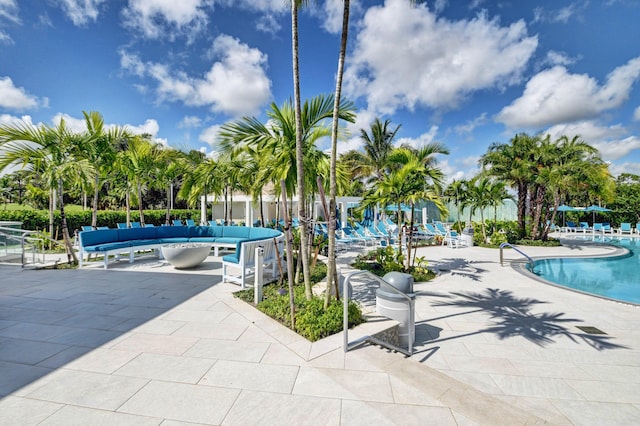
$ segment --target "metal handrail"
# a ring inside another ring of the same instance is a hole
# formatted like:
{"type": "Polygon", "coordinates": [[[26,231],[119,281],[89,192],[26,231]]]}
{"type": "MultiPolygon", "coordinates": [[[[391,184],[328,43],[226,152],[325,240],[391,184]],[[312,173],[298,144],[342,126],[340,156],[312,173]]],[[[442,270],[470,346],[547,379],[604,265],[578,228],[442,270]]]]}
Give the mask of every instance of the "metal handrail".
{"type": "Polygon", "coordinates": [[[412,327],[408,327],[408,349],[401,348],[392,344],[383,341],[372,336],[366,336],[349,344],[348,339],[348,322],[349,282],[351,278],[357,275],[365,275],[387,286],[393,291],[406,299],[409,305],[409,318],[414,318],[414,306],[411,297],[398,289],[381,278],[368,271],[355,271],[348,274],[344,280],[342,289],[344,306],[343,307],[343,349],[345,353],[350,349],[354,348],[368,342],[374,343],[402,353],[408,356],[412,355],[415,331],[412,327]]]}
{"type": "MultiPolygon", "coordinates": [[[[60,243],[43,235],[37,231],[33,231],[13,228],[0,227],[0,235],[4,235],[6,238],[11,239],[20,244],[21,266],[24,268],[29,262],[27,258],[27,252],[30,248],[32,263],[45,263],[44,246],[46,240],[49,240],[51,243],[58,244],[60,243]]],[[[8,246],[6,250],[8,253],[8,246]]]]}
{"type": "Polygon", "coordinates": [[[504,247],[509,247],[516,251],[525,257],[530,262],[528,262],[531,266],[532,268],[534,261],[530,256],[529,256],[525,253],[513,245],[509,243],[505,242],[500,245],[500,265],[503,266],[503,251],[504,247]]]}

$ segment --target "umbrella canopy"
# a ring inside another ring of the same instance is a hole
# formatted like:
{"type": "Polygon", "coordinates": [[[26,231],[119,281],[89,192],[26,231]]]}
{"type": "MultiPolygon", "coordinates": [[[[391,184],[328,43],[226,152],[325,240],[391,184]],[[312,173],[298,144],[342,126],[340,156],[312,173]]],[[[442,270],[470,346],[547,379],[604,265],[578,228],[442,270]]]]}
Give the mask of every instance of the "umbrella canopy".
{"type": "MultiPolygon", "coordinates": [[[[397,205],[389,205],[384,209],[387,211],[397,212],[397,205]]],[[[404,212],[410,212],[411,210],[412,209],[408,206],[404,204],[401,204],[401,210],[404,212]]]]}
{"type": "Polygon", "coordinates": [[[557,211],[563,212],[568,211],[582,211],[583,209],[578,207],[574,207],[566,205],[560,205],[557,209],[557,211]]]}
{"type": "Polygon", "coordinates": [[[595,205],[592,205],[585,208],[585,211],[589,211],[593,213],[592,216],[592,223],[595,222],[595,216],[596,212],[609,212],[613,210],[607,208],[595,205]]]}
{"type": "Polygon", "coordinates": [[[557,211],[564,213],[562,214],[563,224],[563,228],[565,225],[565,216],[564,212],[571,211],[583,211],[583,209],[566,205],[563,204],[563,205],[558,206],[557,211]]]}
{"type": "Polygon", "coordinates": [[[607,208],[595,205],[592,205],[586,208],[585,207],[585,211],[596,212],[608,212],[613,210],[607,208]]]}
{"type": "Polygon", "coordinates": [[[370,207],[366,207],[363,213],[363,218],[362,222],[363,226],[369,226],[373,223],[374,217],[374,212],[373,208],[370,207]]]}

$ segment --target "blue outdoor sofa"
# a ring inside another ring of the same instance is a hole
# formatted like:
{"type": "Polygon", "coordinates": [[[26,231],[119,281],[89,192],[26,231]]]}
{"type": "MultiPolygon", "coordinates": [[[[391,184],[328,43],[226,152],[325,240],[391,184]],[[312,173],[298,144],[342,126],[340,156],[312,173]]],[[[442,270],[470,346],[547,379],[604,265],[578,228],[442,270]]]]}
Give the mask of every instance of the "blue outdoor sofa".
{"type": "Polygon", "coordinates": [[[163,227],[92,230],[79,232],[79,266],[82,267],[85,256],[91,254],[102,255],[104,259],[104,269],[108,268],[109,256],[114,255],[118,260],[122,254],[128,255],[129,262],[133,264],[135,251],[154,250],[158,256],[161,256],[160,248],[165,244],[194,242],[199,243],[211,243],[217,257],[219,247],[236,249],[235,253],[224,256],[226,262],[241,264],[243,251],[242,243],[277,239],[282,241],[282,233],[276,229],[233,226],[163,226],[163,227]]]}

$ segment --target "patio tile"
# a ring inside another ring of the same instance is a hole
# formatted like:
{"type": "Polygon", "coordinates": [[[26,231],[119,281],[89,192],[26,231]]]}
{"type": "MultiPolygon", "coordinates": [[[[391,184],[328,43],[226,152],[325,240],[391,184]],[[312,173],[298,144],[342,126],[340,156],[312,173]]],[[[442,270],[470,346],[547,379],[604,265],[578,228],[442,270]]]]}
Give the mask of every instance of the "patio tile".
{"type": "Polygon", "coordinates": [[[55,368],[60,367],[69,369],[100,373],[110,374],[137,356],[138,352],[131,352],[101,348],[95,349],[74,346],[40,363],[39,366],[55,368]]]}
{"type": "Polygon", "coordinates": [[[68,346],[60,344],[30,340],[7,338],[0,337],[0,360],[13,362],[17,363],[34,365],[68,348],[68,346]]]}
{"type": "Polygon", "coordinates": [[[331,369],[308,368],[304,367],[300,369],[292,394],[325,397],[332,397],[336,398],[383,402],[394,402],[388,375],[385,373],[331,369]]]}
{"type": "Polygon", "coordinates": [[[567,380],[568,385],[576,391],[585,399],[593,401],[640,404],[640,383],[636,383],[587,380],[567,380]]]}
{"type": "Polygon", "coordinates": [[[552,378],[540,377],[530,377],[510,375],[505,375],[491,374],[491,377],[503,393],[518,396],[524,396],[580,400],[584,398],[570,386],[565,380],[552,378]]]}
{"type": "Polygon", "coordinates": [[[30,323],[17,323],[19,324],[0,330],[0,336],[8,337],[18,339],[37,341],[50,341],[57,336],[67,333],[74,330],[73,328],[55,325],[38,324],[30,323]]]}
{"type": "Polygon", "coordinates": [[[236,425],[241,426],[284,425],[331,425],[340,426],[341,400],[333,398],[320,398],[316,397],[281,394],[267,392],[243,391],[224,420],[224,424],[230,426],[236,425]]]}
{"type": "MultiPolygon", "coordinates": [[[[260,362],[264,364],[291,365],[302,366],[307,364],[305,360],[285,346],[279,343],[271,343],[260,362]]],[[[259,338],[257,341],[261,341],[259,338]]]]}
{"type": "Polygon", "coordinates": [[[161,424],[162,419],[144,416],[134,415],[81,407],[67,405],[39,424],[43,426],[75,426],[98,425],[139,426],[155,426],[161,424]]]}
{"type": "Polygon", "coordinates": [[[640,417],[640,408],[636,406],[629,404],[609,402],[579,401],[560,400],[553,402],[557,407],[573,424],[598,426],[603,425],[627,425],[638,424],[640,417]]]}
{"type": "Polygon", "coordinates": [[[281,393],[291,393],[295,381],[298,373],[299,367],[268,364],[260,364],[225,360],[221,360],[216,362],[198,383],[202,385],[225,387],[259,391],[265,391],[281,393]]]}
{"type": "Polygon", "coordinates": [[[162,316],[162,320],[189,322],[202,322],[212,324],[218,324],[228,316],[229,312],[212,311],[204,310],[194,310],[184,309],[181,305],[180,309],[175,309],[162,316]]]}
{"type": "Polygon", "coordinates": [[[138,352],[145,352],[172,355],[180,355],[184,353],[199,340],[195,338],[176,336],[172,335],[168,336],[142,333],[132,333],[131,335],[125,336],[117,341],[111,348],[113,349],[138,352]]]}
{"type": "Polygon", "coordinates": [[[45,384],[29,393],[25,396],[32,398],[80,406],[110,410],[115,410],[145,385],[149,381],[144,379],[108,375],[97,373],[61,369],[57,371],[49,378],[45,384]]]}
{"type": "Polygon", "coordinates": [[[392,426],[401,424],[412,425],[458,425],[451,411],[448,407],[433,407],[412,405],[394,404],[386,404],[382,403],[344,400],[342,403],[341,420],[341,424],[358,425],[387,425],[392,426]]]}
{"type": "Polygon", "coordinates": [[[240,390],[155,381],[151,381],[118,409],[119,412],[149,416],[153,416],[180,421],[209,424],[221,424],[223,420],[238,397],[240,390]]]}
{"type": "Polygon", "coordinates": [[[206,339],[201,339],[185,352],[183,356],[214,359],[250,362],[260,362],[269,347],[268,343],[254,342],[256,343],[226,340],[206,339]]]}
{"type": "Polygon", "coordinates": [[[226,340],[237,340],[249,326],[245,324],[228,324],[218,323],[196,322],[188,322],[182,327],[174,332],[173,335],[178,336],[184,336],[202,338],[226,340]]]}
{"type": "Polygon", "coordinates": [[[38,425],[44,420],[63,407],[63,405],[49,402],[9,396],[0,400],[0,425],[16,425],[25,426],[38,425]]]}
{"type": "Polygon", "coordinates": [[[116,371],[114,374],[127,376],[185,383],[196,383],[202,379],[215,362],[214,360],[166,355],[143,353],[128,362],[116,371]]]}

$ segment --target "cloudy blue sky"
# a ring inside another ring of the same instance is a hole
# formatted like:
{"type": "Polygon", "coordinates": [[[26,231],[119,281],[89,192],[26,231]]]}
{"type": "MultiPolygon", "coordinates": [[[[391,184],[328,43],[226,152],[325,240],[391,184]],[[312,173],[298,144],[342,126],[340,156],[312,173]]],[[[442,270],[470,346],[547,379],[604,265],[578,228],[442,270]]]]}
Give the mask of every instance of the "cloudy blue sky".
{"type": "MultiPolygon", "coordinates": [[[[549,1],[509,0],[435,0],[411,7],[408,0],[353,0],[344,94],[358,106],[358,121],[351,129],[353,137],[341,143],[340,152],[360,145],[357,136],[376,116],[401,126],[397,143],[408,142],[416,146],[432,141],[444,142],[452,152],[440,161],[449,178],[468,176],[476,172],[478,158],[492,142],[507,142],[518,132],[578,135],[600,149],[615,175],[624,172],[640,173],[640,2],[636,0],[549,1]]],[[[280,105],[292,96],[290,22],[288,0],[0,0],[0,124],[23,120],[54,125],[63,116],[69,124],[82,131],[82,111],[98,110],[109,124],[128,125],[133,131],[151,133],[158,141],[180,149],[198,149],[211,153],[215,148],[215,133],[221,124],[244,115],[263,117],[271,101],[280,105]]],[[[325,0],[303,11],[299,22],[302,98],[333,92],[341,23],[342,0],[325,0]]]]}

